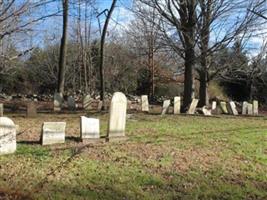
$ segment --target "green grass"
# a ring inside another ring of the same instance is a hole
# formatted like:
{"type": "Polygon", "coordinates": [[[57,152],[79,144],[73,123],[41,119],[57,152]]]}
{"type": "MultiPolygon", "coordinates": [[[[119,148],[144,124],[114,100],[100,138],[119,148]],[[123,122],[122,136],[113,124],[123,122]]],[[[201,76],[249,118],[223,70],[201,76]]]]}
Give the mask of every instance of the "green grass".
{"type": "MultiPolygon", "coordinates": [[[[33,121],[35,128],[30,129],[26,135],[18,138],[17,153],[0,157],[0,194],[8,195],[13,199],[17,197],[29,199],[228,199],[267,199],[267,124],[265,118],[247,118],[235,117],[211,118],[187,116],[176,116],[170,115],[162,117],[155,115],[134,114],[127,122],[127,135],[130,139],[126,142],[112,143],[104,143],[89,145],[82,144],[74,140],[67,140],[65,144],[53,146],[43,147],[37,143],[39,135],[38,131],[43,120],[51,117],[43,115],[33,121]],[[37,141],[31,143],[26,141],[37,141]]],[[[67,121],[68,125],[67,135],[73,137],[79,137],[79,114],[53,116],[52,120],[62,120],[67,121]]],[[[102,136],[106,133],[108,115],[92,115],[100,118],[102,136]]],[[[14,121],[21,126],[23,130],[28,128],[25,121],[30,119],[16,117],[14,121]]]]}

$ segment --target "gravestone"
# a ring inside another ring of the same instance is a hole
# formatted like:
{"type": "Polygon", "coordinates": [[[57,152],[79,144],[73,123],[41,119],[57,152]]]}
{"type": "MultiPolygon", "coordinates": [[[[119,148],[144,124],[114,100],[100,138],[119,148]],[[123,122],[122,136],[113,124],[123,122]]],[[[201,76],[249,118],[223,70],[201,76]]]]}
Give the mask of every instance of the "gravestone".
{"type": "Polygon", "coordinates": [[[258,115],[259,114],[258,109],[258,101],[254,100],[253,103],[253,115],[258,115]]]}
{"type": "Polygon", "coordinates": [[[37,109],[35,103],[33,102],[29,102],[27,105],[27,117],[36,117],[37,113],[37,109]]]}
{"type": "Polygon", "coordinates": [[[99,139],[100,137],[100,123],[99,119],[92,118],[88,118],[84,116],[81,116],[80,121],[80,136],[82,140],[85,139],[99,139]]]}
{"type": "Polygon", "coordinates": [[[174,114],[180,114],[181,101],[181,97],[174,97],[174,114]]]}
{"type": "Polygon", "coordinates": [[[97,110],[100,111],[102,110],[103,105],[103,101],[99,101],[97,106],[97,110]]]}
{"type": "Polygon", "coordinates": [[[193,115],[194,114],[198,104],[199,100],[197,99],[193,99],[190,105],[189,109],[187,113],[191,115],[193,115]]]}
{"type": "Polygon", "coordinates": [[[92,109],[91,108],[91,99],[90,95],[86,95],[83,99],[83,109],[88,110],[92,109]]]}
{"type": "Polygon", "coordinates": [[[148,96],[146,95],[142,95],[141,98],[141,111],[144,112],[149,112],[149,105],[148,96]]]}
{"type": "Polygon", "coordinates": [[[242,104],[242,115],[247,115],[248,113],[248,102],[244,101],[242,104]]]}
{"type": "Polygon", "coordinates": [[[16,150],[16,127],[13,121],[10,119],[6,117],[0,117],[0,155],[9,154],[14,153],[16,150]]]}
{"type": "Polygon", "coordinates": [[[69,96],[67,100],[68,108],[69,110],[73,110],[72,111],[76,109],[76,105],[74,97],[70,96],[69,96]]]}
{"type": "Polygon", "coordinates": [[[65,134],[66,122],[45,122],[43,123],[41,141],[42,145],[47,145],[64,143],[65,141],[65,134]]]}
{"type": "Polygon", "coordinates": [[[249,103],[248,102],[247,109],[247,114],[249,115],[253,115],[253,105],[249,103]]]}
{"type": "Polygon", "coordinates": [[[227,106],[226,102],[220,102],[220,106],[223,113],[224,114],[228,114],[227,106]]]}
{"type": "Polygon", "coordinates": [[[217,108],[217,102],[216,101],[212,101],[212,111],[215,111],[217,108]]]}
{"type": "Polygon", "coordinates": [[[237,111],[235,103],[232,101],[230,101],[229,104],[231,111],[232,114],[236,116],[238,115],[238,111],[237,111]]]}
{"type": "Polygon", "coordinates": [[[170,100],[166,100],[163,102],[163,106],[161,115],[164,115],[168,112],[171,102],[170,100]]]}
{"type": "Polygon", "coordinates": [[[61,111],[62,106],[64,99],[63,100],[63,95],[60,93],[55,93],[54,96],[54,111],[61,111]]]}
{"type": "Polygon", "coordinates": [[[0,117],[3,117],[4,113],[4,106],[1,102],[0,107],[0,117]]]}
{"type": "Polygon", "coordinates": [[[109,118],[108,137],[109,142],[110,140],[122,139],[125,135],[126,118],[127,110],[127,100],[126,96],[123,93],[119,92],[115,92],[113,96],[110,105],[110,114],[109,118]]]}

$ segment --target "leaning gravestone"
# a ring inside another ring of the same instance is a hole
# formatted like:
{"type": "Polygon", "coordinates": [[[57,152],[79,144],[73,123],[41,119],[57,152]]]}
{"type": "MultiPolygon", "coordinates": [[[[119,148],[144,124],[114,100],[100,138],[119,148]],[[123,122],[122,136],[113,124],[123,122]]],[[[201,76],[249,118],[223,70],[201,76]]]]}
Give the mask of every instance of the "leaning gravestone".
{"type": "Polygon", "coordinates": [[[27,117],[36,117],[37,113],[37,109],[35,103],[33,102],[29,102],[27,105],[27,117]]]}
{"type": "Polygon", "coordinates": [[[247,113],[248,109],[248,102],[244,101],[242,105],[242,115],[246,115],[248,112],[247,113]]]}
{"type": "Polygon", "coordinates": [[[238,111],[237,111],[235,103],[232,101],[229,102],[229,103],[231,111],[232,114],[236,116],[237,114],[238,116],[238,111]]]}
{"type": "Polygon", "coordinates": [[[65,134],[66,122],[45,122],[43,123],[41,141],[42,145],[47,145],[63,143],[65,142],[65,134]]]}
{"type": "Polygon", "coordinates": [[[0,155],[14,153],[16,150],[16,127],[13,121],[10,119],[6,117],[0,117],[0,155]]]}
{"type": "Polygon", "coordinates": [[[171,102],[170,100],[166,100],[163,102],[163,106],[161,115],[164,115],[168,112],[171,102]]]}
{"type": "Polygon", "coordinates": [[[211,110],[212,111],[213,110],[208,109],[205,105],[204,108],[203,106],[201,110],[205,117],[206,116],[211,116],[212,114],[211,110]]]}
{"type": "Polygon", "coordinates": [[[193,99],[190,105],[189,109],[187,113],[193,115],[194,114],[198,104],[199,100],[197,99],[193,99]]]}
{"type": "Polygon", "coordinates": [[[88,110],[92,109],[91,108],[91,99],[90,95],[86,95],[83,99],[83,109],[88,110]]]}
{"type": "Polygon", "coordinates": [[[181,101],[181,97],[174,97],[174,114],[180,114],[181,101]]]}
{"type": "Polygon", "coordinates": [[[82,140],[85,139],[99,139],[100,137],[100,124],[99,119],[92,118],[88,118],[84,116],[81,116],[80,123],[80,136],[82,140]]]}
{"type": "Polygon", "coordinates": [[[249,103],[247,107],[247,114],[249,115],[253,115],[253,105],[249,103]]]}
{"type": "Polygon", "coordinates": [[[4,106],[1,102],[0,107],[0,117],[3,117],[4,113],[4,106]]]}
{"type": "Polygon", "coordinates": [[[227,106],[226,102],[220,102],[220,106],[223,113],[224,114],[228,114],[227,106]]]}
{"type": "Polygon", "coordinates": [[[253,103],[253,115],[258,115],[259,114],[258,109],[258,101],[254,100],[253,103]]]}
{"type": "Polygon", "coordinates": [[[74,97],[70,96],[69,96],[67,100],[68,108],[69,110],[73,110],[72,111],[76,109],[76,105],[74,97]]]}
{"type": "Polygon", "coordinates": [[[149,112],[149,105],[148,96],[146,95],[142,95],[141,98],[141,111],[144,112],[149,112]]]}
{"type": "Polygon", "coordinates": [[[62,105],[64,100],[63,99],[63,95],[60,93],[55,93],[54,96],[54,111],[61,111],[62,105]]]}
{"type": "Polygon", "coordinates": [[[115,92],[113,96],[110,105],[110,113],[108,131],[108,140],[111,141],[109,140],[123,139],[125,135],[126,118],[127,110],[127,100],[126,96],[123,93],[119,92],[115,92]]]}

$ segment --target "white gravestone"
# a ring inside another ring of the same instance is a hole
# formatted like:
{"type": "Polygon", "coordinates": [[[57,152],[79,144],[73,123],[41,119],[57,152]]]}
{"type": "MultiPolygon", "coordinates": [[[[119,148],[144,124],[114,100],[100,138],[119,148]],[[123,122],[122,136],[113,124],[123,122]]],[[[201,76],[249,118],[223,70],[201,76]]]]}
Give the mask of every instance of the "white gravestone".
{"type": "Polygon", "coordinates": [[[85,139],[99,139],[100,137],[100,123],[99,119],[92,118],[88,118],[84,116],[81,116],[80,123],[80,136],[82,140],[85,139]]]}
{"type": "Polygon", "coordinates": [[[244,101],[242,105],[242,115],[247,115],[248,111],[247,113],[248,109],[248,102],[244,101]]]}
{"type": "Polygon", "coordinates": [[[218,102],[214,101],[212,103],[212,111],[215,111],[217,108],[217,103],[218,102]]]}
{"type": "Polygon", "coordinates": [[[254,100],[253,103],[253,115],[258,115],[259,114],[258,109],[258,101],[254,100]]]}
{"type": "Polygon", "coordinates": [[[55,93],[54,96],[54,111],[61,111],[62,105],[64,100],[63,99],[63,95],[60,93],[55,93]]]}
{"type": "Polygon", "coordinates": [[[148,96],[146,95],[142,95],[141,98],[141,111],[144,112],[149,112],[149,105],[148,96]]]}
{"type": "Polygon", "coordinates": [[[0,117],[0,155],[6,154],[10,154],[15,152],[16,150],[16,127],[13,121],[10,119],[6,117],[0,117]]]}
{"type": "Polygon", "coordinates": [[[227,106],[226,102],[220,102],[220,106],[223,113],[224,114],[228,114],[227,106]]]}
{"type": "Polygon", "coordinates": [[[83,109],[88,110],[92,109],[91,108],[91,99],[90,95],[86,95],[83,99],[83,109]]]}
{"type": "Polygon", "coordinates": [[[123,137],[125,136],[126,119],[127,111],[127,100],[126,96],[123,93],[119,92],[115,92],[113,96],[110,105],[110,114],[109,119],[108,136],[108,140],[123,137]]]}
{"type": "Polygon", "coordinates": [[[190,105],[189,109],[187,113],[191,115],[193,115],[194,114],[198,104],[199,100],[197,99],[193,99],[190,105]]]}
{"type": "Polygon", "coordinates": [[[209,109],[205,106],[203,107],[202,107],[201,111],[203,112],[204,116],[211,116],[212,114],[210,109],[209,109]]]}
{"type": "Polygon", "coordinates": [[[3,117],[4,113],[4,106],[1,102],[0,107],[0,117],[3,117]]]}
{"type": "Polygon", "coordinates": [[[43,123],[41,141],[42,141],[42,145],[47,145],[64,143],[65,141],[65,134],[66,122],[45,122],[43,123]]]}
{"type": "Polygon", "coordinates": [[[249,115],[253,115],[253,105],[249,103],[248,102],[247,111],[248,116],[249,115]]]}
{"type": "Polygon", "coordinates": [[[232,101],[229,102],[229,103],[231,111],[232,114],[236,116],[237,114],[238,116],[238,111],[237,111],[235,103],[232,101]]]}
{"type": "Polygon", "coordinates": [[[170,100],[166,100],[163,102],[163,106],[161,115],[164,115],[168,112],[171,102],[170,100]]]}
{"type": "Polygon", "coordinates": [[[180,114],[181,101],[181,97],[174,97],[174,114],[180,114]]]}
{"type": "Polygon", "coordinates": [[[71,110],[75,110],[76,109],[76,105],[74,97],[70,96],[69,96],[67,100],[68,105],[68,109],[71,110]]]}

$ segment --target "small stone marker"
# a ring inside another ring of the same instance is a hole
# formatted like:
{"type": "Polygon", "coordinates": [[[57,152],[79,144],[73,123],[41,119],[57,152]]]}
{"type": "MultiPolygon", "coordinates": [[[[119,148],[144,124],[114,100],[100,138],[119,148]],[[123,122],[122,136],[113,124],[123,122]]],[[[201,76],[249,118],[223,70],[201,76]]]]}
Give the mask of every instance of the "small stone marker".
{"type": "Polygon", "coordinates": [[[223,113],[224,114],[228,114],[227,106],[226,102],[220,102],[220,106],[223,113]]]}
{"type": "Polygon", "coordinates": [[[142,95],[141,98],[141,111],[144,112],[149,112],[149,105],[148,96],[146,95],[142,95]]]}
{"type": "Polygon", "coordinates": [[[63,100],[63,95],[59,93],[55,93],[54,96],[54,111],[61,111],[61,109],[64,99],[63,100]]]}
{"type": "Polygon", "coordinates": [[[235,103],[232,101],[229,102],[229,103],[232,114],[236,116],[238,115],[238,111],[237,111],[235,103]]]}
{"type": "Polygon", "coordinates": [[[110,105],[110,115],[109,120],[108,135],[108,139],[109,141],[113,139],[119,138],[123,138],[125,135],[126,120],[127,110],[127,100],[126,96],[123,93],[119,92],[115,92],[113,96],[110,105]]]}
{"type": "Polygon", "coordinates": [[[253,115],[258,115],[259,114],[258,109],[258,101],[254,100],[253,103],[253,115]]]}
{"type": "Polygon", "coordinates": [[[163,106],[161,115],[164,115],[168,112],[171,102],[170,100],[166,100],[163,102],[163,106]]]}
{"type": "Polygon", "coordinates": [[[27,105],[27,117],[36,117],[37,113],[37,109],[35,103],[33,102],[29,102],[27,105]]]}
{"type": "Polygon", "coordinates": [[[100,123],[99,119],[92,118],[88,118],[84,116],[81,116],[80,121],[80,136],[82,140],[85,139],[99,139],[100,137],[100,123]]]}
{"type": "Polygon", "coordinates": [[[76,106],[74,97],[70,96],[69,96],[67,100],[68,105],[68,109],[73,111],[74,110],[76,109],[76,106]]]}
{"type": "Polygon", "coordinates": [[[247,115],[248,111],[248,102],[244,101],[242,105],[242,115],[247,115]]]}
{"type": "Polygon", "coordinates": [[[97,106],[97,110],[100,111],[102,110],[103,105],[103,101],[99,101],[97,106]]]}
{"type": "Polygon", "coordinates": [[[16,150],[16,127],[13,121],[10,119],[6,117],[0,117],[0,155],[9,154],[14,153],[16,150]]]}
{"type": "Polygon", "coordinates": [[[0,117],[3,117],[4,113],[4,106],[1,102],[0,107],[0,117]]]}
{"type": "Polygon", "coordinates": [[[199,100],[197,99],[193,99],[190,105],[189,109],[187,113],[191,115],[193,115],[194,114],[198,104],[199,100]]]}
{"type": "Polygon", "coordinates": [[[249,115],[253,115],[253,105],[249,103],[248,102],[247,111],[248,116],[249,115]]]}
{"type": "Polygon", "coordinates": [[[217,108],[217,102],[216,101],[212,101],[212,111],[215,111],[217,108]]]}
{"type": "Polygon", "coordinates": [[[45,122],[43,123],[41,141],[42,145],[47,145],[63,143],[65,142],[65,134],[66,122],[45,122]]]}
{"type": "Polygon", "coordinates": [[[180,114],[181,101],[181,97],[174,97],[174,114],[180,114]]]}
{"type": "Polygon", "coordinates": [[[92,109],[91,108],[91,99],[90,95],[86,95],[83,99],[83,109],[88,110],[92,109]]]}

